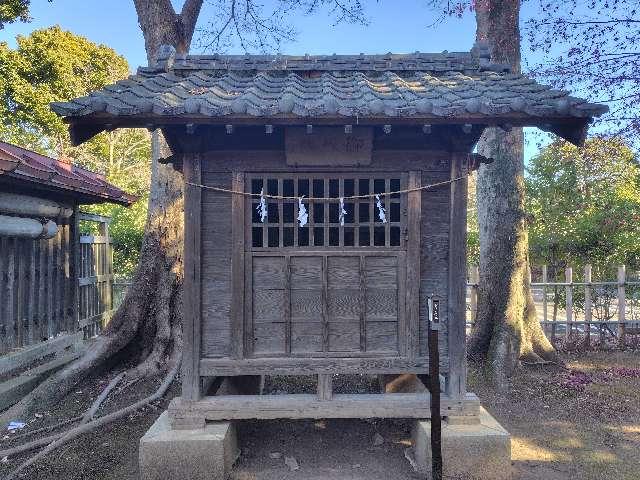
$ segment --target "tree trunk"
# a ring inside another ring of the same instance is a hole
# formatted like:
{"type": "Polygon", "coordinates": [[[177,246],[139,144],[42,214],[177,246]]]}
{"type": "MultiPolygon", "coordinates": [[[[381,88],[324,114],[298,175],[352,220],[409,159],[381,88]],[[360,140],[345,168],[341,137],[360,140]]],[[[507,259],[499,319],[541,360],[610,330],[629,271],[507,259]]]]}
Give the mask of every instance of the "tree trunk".
{"type": "MultiPolygon", "coordinates": [[[[482,165],[478,172],[476,197],[477,201],[480,248],[480,277],[478,293],[478,313],[468,348],[470,359],[486,359],[491,377],[498,386],[504,387],[506,378],[512,373],[520,360],[531,362],[556,359],[555,352],[537,320],[530,284],[527,230],[524,207],[524,174],[523,133],[520,127],[507,132],[494,127],[486,130],[478,145],[478,153],[496,159],[492,165],[482,165]]],[[[514,72],[520,72],[520,43],[519,18],[520,0],[481,0],[476,3],[477,40],[487,42],[492,52],[492,61],[509,64],[514,72]]]]}
{"type": "MultiPolygon", "coordinates": [[[[133,360],[139,364],[126,376],[129,382],[171,368],[180,359],[182,352],[183,208],[183,177],[170,166],[161,164],[156,160],[169,155],[167,145],[158,129],[152,136],[152,173],[147,221],[138,266],[132,282],[121,305],[102,334],[95,341],[85,355],[45,381],[16,405],[0,416],[0,425],[17,418],[25,418],[37,409],[42,410],[53,405],[88,376],[106,366],[113,358],[133,360]]],[[[148,61],[152,64],[161,45],[173,45],[178,53],[187,53],[203,0],[186,0],[181,14],[176,14],[169,0],[134,0],[140,26],[144,35],[148,61]]]]}

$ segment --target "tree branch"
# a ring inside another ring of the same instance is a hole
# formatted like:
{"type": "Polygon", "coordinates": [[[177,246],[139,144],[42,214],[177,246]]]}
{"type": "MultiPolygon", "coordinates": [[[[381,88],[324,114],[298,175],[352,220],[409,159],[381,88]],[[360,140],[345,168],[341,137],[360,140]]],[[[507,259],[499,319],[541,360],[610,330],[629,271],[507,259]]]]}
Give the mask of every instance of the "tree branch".
{"type": "Polygon", "coordinates": [[[190,45],[198,18],[203,4],[203,0],[186,0],[181,11],[180,16],[182,31],[183,42],[185,43],[187,51],[190,45]]]}

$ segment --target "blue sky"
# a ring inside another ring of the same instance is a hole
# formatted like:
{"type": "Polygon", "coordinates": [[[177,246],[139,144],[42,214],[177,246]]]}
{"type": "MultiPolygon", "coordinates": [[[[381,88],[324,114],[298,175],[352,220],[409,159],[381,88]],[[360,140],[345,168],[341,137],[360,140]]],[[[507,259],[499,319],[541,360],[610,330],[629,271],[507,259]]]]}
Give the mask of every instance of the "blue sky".
{"type": "MultiPolygon", "coordinates": [[[[291,20],[298,33],[296,42],[283,45],[282,53],[330,54],[335,53],[399,53],[414,52],[468,51],[473,44],[475,36],[475,20],[473,14],[467,14],[461,19],[452,18],[430,27],[438,13],[429,8],[425,0],[389,0],[377,2],[365,0],[369,25],[335,24],[325,11],[309,17],[302,15],[291,16],[291,20]]],[[[127,59],[132,69],[147,63],[143,41],[132,0],[55,0],[51,3],[44,0],[32,0],[31,14],[34,19],[29,23],[14,23],[0,30],[0,41],[5,41],[14,47],[16,35],[27,35],[35,29],[56,25],[88,38],[92,41],[110,46],[127,59]]],[[[214,13],[213,7],[206,0],[197,28],[203,28],[214,13]]],[[[536,141],[529,132],[525,155],[528,159],[537,152],[536,141]]],[[[523,8],[523,18],[530,14],[532,6],[526,1],[523,8]]],[[[525,52],[527,62],[535,62],[537,58],[529,52],[525,52]]],[[[177,9],[181,8],[182,0],[172,0],[177,9]]],[[[241,53],[240,48],[232,48],[226,53],[241,53]]],[[[275,0],[261,0],[268,5],[275,0]]],[[[199,53],[195,47],[191,53],[199,53]]]]}

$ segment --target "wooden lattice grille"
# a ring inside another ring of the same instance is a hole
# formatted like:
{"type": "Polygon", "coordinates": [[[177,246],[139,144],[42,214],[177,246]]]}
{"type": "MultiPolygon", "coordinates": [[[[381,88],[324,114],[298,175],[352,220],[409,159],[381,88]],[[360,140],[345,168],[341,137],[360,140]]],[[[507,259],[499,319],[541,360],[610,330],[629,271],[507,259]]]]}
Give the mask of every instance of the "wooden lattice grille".
{"type": "Polygon", "coordinates": [[[297,220],[299,210],[297,200],[268,199],[267,203],[268,215],[263,224],[258,211],[258,199],[254,198],[251,207],[251,245],[252,249],[339,247],[352,248],[373,247],[404,248],[403,198],[399,195],[381,195],[388,223],[383,223],[379,217],[375,198],[344,200],[345,217],[343,226],[339,220],[339,198],[358,195],[381,194],[399,190],[407,183],[401,174],[391,174],[370,176],[358,175],[334,175],[328,174],[290,175],[270,175],[250,177],[249,184],[251,193],[258,194],[263,190],[265,194],[289,197],[331,197],[324,201],[303,201],[309,215],[307,225],[300,227],[297,220]]]}

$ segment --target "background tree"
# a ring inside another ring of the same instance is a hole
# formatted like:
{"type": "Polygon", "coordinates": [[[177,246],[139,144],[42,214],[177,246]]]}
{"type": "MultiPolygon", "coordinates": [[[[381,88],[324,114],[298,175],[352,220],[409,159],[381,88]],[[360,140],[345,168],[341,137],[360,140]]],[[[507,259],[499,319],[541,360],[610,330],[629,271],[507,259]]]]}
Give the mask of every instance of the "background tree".
{"type": "MultiPolygon", "coordinates": [[[[18,21],[26,22],[30,21],[29,10],[31,0],[3,0],[0,3],[0,29],[2,29],[6,23],[11,23],[18,21]]],[[[53,0],[47,0],[50,2],[53,0]]]]}
{"type": "MultiPolygon", "coordinates": [[[[468,350],[470,357],[478,359],[486,359],[490,374],[498,386],[503,386],[520,359],[530,362],[555,359],[554,349],[546,337],[537,319],[529,281],[528,241],[525,211],[523,136],[522,129],[515,128],[508,132],[496,128],[486,129],[478,144],[478,153],[495,159],[494,164],[481,166],[477,178],[477,204],[480,251],[480,279],[478,293],[478,311],[468,350]]],[[[476,36],[478,41],[488,42],[491,51],[492,61],[509,64],[514,72],[521,72],[520,33],[520,0],[482,0],[475,3],[477,29],[476,36]]]]}
{"type": "Polygon", "coordinates": [[[62,30],[58,26],[34,31],[28,36],[18,36],[16,49],[11,49],[6,42],[0,42],[0,69],[3,73],[0,77],[0,115],[3,121],[0,125],[0,135],[6,140],[37,150],[64,154],[68,151],[69,143],[66,125],[49,107],[50,102],[73,98],[126,77],[129,69],[126,60],[112,49],[103,45],[97,45],[84,38],[62,30]]]}
{"type": "Polygon", "coordinates": [[[552,272],[560,272],[567,266],[581,267],[588,263],[592,265],[595,278],[611,278],[615,273],[615,265],[625,264],[636,270],[640,265],[640,168],[634,151],[620,138],[596,137],[588,140],[582,149],[558,140],[535,156],[528,167],[527,186],[527,210],[533,219],[529,228],[531,243],[531,256],[535,265],[548,264],[552,272]]]}
{"type": "Polygon", "coordinates": [[[78,149],[71,146],[66,124],[48,108],[50,102],[71,99],[126,77],[130,70],[125,59],[110,48],[97,44],[58,27],[35,30],[29,36],[18,36],[16,48],[12,49],[5,43],[0,43],[0,102],[0,136],[3,140],[56,157],[61,155],[80,165],[104,174],[109,181],[142,198],[129,209],[111,204],[83,207],[88,211],[113,216],[111,233],[114,244],[114,270],[121,275],[130,275],[137,262],[144,226],[150,178],[150,167],[148,159],[150,154],[149,133],[141,129],[102,133],[78,149]]]}

